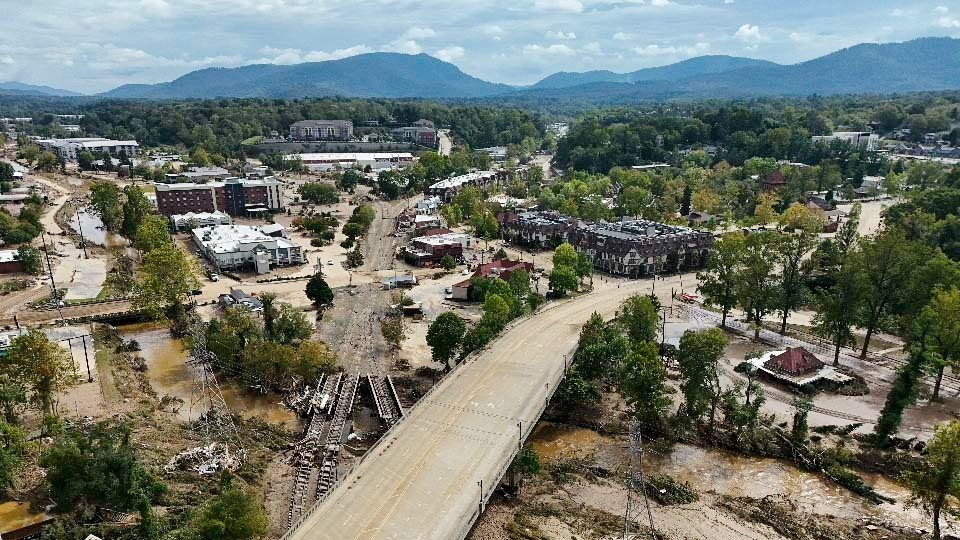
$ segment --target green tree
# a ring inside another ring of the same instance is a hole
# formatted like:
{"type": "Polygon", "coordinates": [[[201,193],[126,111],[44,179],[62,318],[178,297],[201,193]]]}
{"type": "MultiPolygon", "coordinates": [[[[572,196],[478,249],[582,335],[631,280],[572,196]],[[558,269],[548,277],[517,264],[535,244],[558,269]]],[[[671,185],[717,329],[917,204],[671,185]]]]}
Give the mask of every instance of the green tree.
{"type": "Polygon", "coordinates": [[[816,246],[817,238],[815,234],[802,229],[798,232],[781,237],[774,247],[776,260],[780,270],[776,286],[774,302],[781,315],[781,322],[780,333],[785,335],[789,314],[804,304],[807,298],[807,292],[806,283],[814,268],[812,261],[806,256],[816,246]]]}
{"type": "Polygon", "coordinates": [[[17,253],[17,259],[23,262],[25,272],[31,275],[40,275],[43,271],[43,267],[40,252],[36,249],[30,246],[25,245],[18,248],[17,253]]]}
{"type": "Polygon", "coordinates": [[[928,312],[926,316],[921,316],[916,323],[910,339],[910,355],[907,363],[898,370],[896,378],[882,408],[873,433],[873,444],[881,449],[889,446],[891,437],[896,434],[902,421],[903,412],[916,402],[925,369],[933,363],[932,356],[936,354],[930,348],[934,328],[934,320],[928,312]]]}
{"type": "Polygon", "coordinates": [[[200,540],[251,540],[261,538],[266,534],[269,524],[267,515],[261,503],[253,493],[234,486],[231,478],[226,474],[221,482],[221,492],[202,507],[192,526],[200,540]]]}
{"type": "Polygon", "coordinates": [[[560,408],[568,413],[575,408],[585,404],[599,401],[601,397],[601,392],[597,386],[582,376],[577,369],[572,369],[561,381],[554,395],[554,399],[560,408]]]}
{"type": "Polygon", "coordinates": [[[888,230],[862,241],[850,262],[855,270],[863,274],[863,301],[859,323],[866,331],[860,358],[865,358],[873,335],[880,325],[890,306],[896,302],[898,296],[903,290],[903,284],[908,283],[915,269],[919,267],[925,258],[918,246],[908,241],[900,230],[888,230]]]}
{"type": "Polygon", "coordinates": [[[320,306],[332,304],[334,299],[334,292],[320,274],[316,274],[307,282],[306,289],[306,295],[315,305],[320,306]]]}
{"type": "Polygon", "coordinates": [[[932,539],[937,540],[941,539],[940,521],[941,515],[945,512],[952,515],[957,513],[957,502],[960,498],[960,422],[952,420],[947,423],[937,425],[935,434],[927,447],[926,463],[905,474],[904,479],[911,490],[914,502],[926,510],[933,517],[933,528],[932,539]]]}
{"type": "Polygon", "coordinates": [[[440,263],[441,268],[447,271],[450,271],[456,268],[457,265],[455,260],[448,253],[441,258],[440,263]]]}
{"type": "Polygon", "coordinates": [[[345,263],[348,268],[357,268],[363,265],[364,259],[362,253],[359,248],[359,245],[354,249],[349,251],[347,254],[345,263]]]}
{"type": "Polygon", "coordinates": [[[494,333],[499,332],[512,318],[513,310],[507,296],[495,293],[488,293],[484,301],[483,314],[480,324],[492,329],[494,333]]]}
{"type": "Polygon", "coordinates": [[[381,333],[385,340],[395,349],[399,349],[403,341],[407,339],[403,318],[400,316],[392,316],[384,318],[381,322],[381,333]]]}
{"type": "Polygon", "coordinates": [[[165,486],[143,467],[130,444],[129,431],[126,427],[101,423],[88,430],[65,430],[55,441],[53,445],[41,456],[40,465],[46,469],[46,480],[50,487],[52,497],[62,511],[68,511],[80,505],[86,505],[123,512],[131,510],[149,510],[149,505],[165,492],[165,486]]]}
{"type": "Polygon", "coordinates": [[[571,244],[564,242],[556,248],[552,259],[554,267],[563,266],[571,268],[571,269],[576,268],[578,261],[577,253],[571,244]]]}
{"type": "Polygon", "coordinates": [[[86,151],[82,151],[77,154],[78,165],[80,169],[86,171],[94,169],[94,163],[96,158],[92,152],[86,151]]]}
{"type": "Polygon", "coordinates": [[[934,358],[934,367],[936,374],[936,380],[930,401],[938,400],[945,368],[949,366],[955,372],[960,366],[960,290],[955,288],[948,291],[939,290],[924,311],[921,317],[929,318],[932,325],[931,338],[933,347],[937,354],[934,358]]]}
{"type": "Polygon", "coordinates": [[[11,488],[18,477],[18,472],[22,463],[22,458],[26,451],[26,439],[25,434],[20,428],[5,421],[0,421],[0,492],[5,492],[11,488]]]}
{"type": "Polygon", "coordinates": [[[687,331],[681,338],[679,350],[679,365],[682,379],[681,390],[684,396],[684,414],[695,421],[699,420],[708,413],[711,436],[714,431],[716,411],[723,393],[719,377],[719,363],[724,354],[727,341],[722,331],[717,328],[700,331],[687,331]]]}
{"type": "Polygon", "coordinates": [[[60,164],[60,161],[57,155],[52,152],[44,151],[39,154],[37,158],[36,168],[41,171],[48,172],[52,172],[56,171],[60,164]]]}
{"type": "Polygon", "coordinates": [[[144,253],[148,253],[160,247],[165,246],[172,245],[172,239],[169,230],[169,222],[161,216],[155,215],[147,215],[142,218],[132,238],[134,247],[144,253]]]}
{"type": "Polygon", "coordinates": [[[660,359],[658,348],[654,343],[644,342],[636,344],[624,363],[621,374],[621,390],[628,403],[633,409],[634,416],[645,430],[662,431],[668,408],[671,404],[666,368],[660,359]]]}
{"type": "Polygon", "coordinates": [[[192,164],[199,167],[208,167],[212,165],[212,161],[208,151],[201,147],[195,147],[190,151],[189,158],[192,164]]]}
{"type": "Polygon", "coordinates": [[[73,365],[68,352],[56,342],[51,342],[44,333],[37,329],[31,329],[30,331],[13,339],[6,352],[7,360],[14,366],[19,379],[30,389],[31,399],[43,416],[52,416],[56,415],[55,402],[57,393],[68,386],[72,380],[73,372],[73,365]]]}
{"type": "Polygon", "coordinates": [[[629,298],[622,304],[620,312],[619,323],[624,329],[634,344],[638,344],[646,342],[655,342],[657,337],[660,318],[657,307],[648,295],[636,294],[629,298]]]}
{"type": "Polygon", "coordinates": [[[290,344],[307,340],[313,332],[314,326],[307,318],[303,311],[287,303],[276,302],[276,295],[268,292],[260,296],[263,307],[264,335],[266,339],[279,344],[290,344]]]}
{"type": "Polygon", "coordinates": [[[845,267],[840,269],[834,285],[826,290],[820,291],[814,296],[816,313],[813,320],[813,327],[816,334],[829,339],[834,342],[834,366],[840,366],[839,359],[842,347],[850,344],[853,339],[852,327],[856,324],[858,311],[863,299],[861,274],[845,267]]]}
{"type": "Polygon", "coordinates": [[[151,250],[144,255],[135,290],[135,305],[142,310],[148,317],[156,319],[166,315],[174,316],[182,312],[184,299],[194,290],[199,287],[198,272],[195,261],[171,242],[151,250]]]}
{"type": "Polygon", "coordinates": [[[464,321],[453,312],[443,312],[429,326],[426,339],[427,343],[431,348],[433,361],[444,363],[445,368],[449,367],[449,362],[456,354],[462,343],[466,329],[464,321]]]}
{"type": "Polygon", "coordinates": [[[575,271],[572,267],[559,265],[561,266],[555,266],[549,277],[549,289],[560,296],[564,296],[569,291],[576,291],[578,287],[578,277],[575,271]]]}
{"type": "Polygon", "coordinates": [[[105,228],[109,231],[117,231],[120,227],[122,223],[122,207],[120,199],[120,190],[116,185],[110,182],[95,182],[92,186],[90,191],[91,207],[94,213],[100,217],[105,228]]]}
{"type": "Polygon", "coordinates": [[[328,204],[335,204],[339,202],[339,194],[336,187],[332,185],[315,182],[308,182],[303,184],[299,187],[298,191],[303,199],[310,202],[323,205],[328,204]]]}
{"type": "Polygon", "coordinates": [[[487,209],[474,213],[470,222],[474,229],[474,233],[479,237],[489,240],[496,238],[499,231],[499,225],[496,218],[491,211],[487,209]]]}
{"type": "Polygon", "coordinates": [[[793,406],[795,410],[792,424],[791,437],[795,444],[802,445],[806,445],[809,428],[808,423],[808,413],[813,407],[813,402],[808,396],[802,396],[794,399],[793,406]]]}
{"type": "Polygon", "coordinates": [[[743,255],[743,263],[738,274],[737,285],[737,296],[740,305],[746,313],[747,319],[753,322],[755,330],[754,338],[758,340],[764,316],[774,308],[777,290],[776,262],[774,248],[777,233],[771,232],[760,232],[751,234],[745,240],[743,255]]]}
{"type": "Polygon", "coordinates": [[[725,327],[726,320],[730,310],[737,306],[738,300],[737,289],[739,274],[745,251],[745,239],[741,233],[728,233],[715,243],[713,252],[708,259],[704,271],[697,275],[700,284],[698,289],[707,304],[720,307],[722,311],[721,327],[725,327]]]}
{"type": "Polygon", "coordinates": [[[123,216],[122,219],[121,232],[128,238],[133,238],[138,231],[143,221],[151,213],[151,206],[145,195],[140,187],[131,184],[123,188],[125,199],[122,211],[123,216]]]}

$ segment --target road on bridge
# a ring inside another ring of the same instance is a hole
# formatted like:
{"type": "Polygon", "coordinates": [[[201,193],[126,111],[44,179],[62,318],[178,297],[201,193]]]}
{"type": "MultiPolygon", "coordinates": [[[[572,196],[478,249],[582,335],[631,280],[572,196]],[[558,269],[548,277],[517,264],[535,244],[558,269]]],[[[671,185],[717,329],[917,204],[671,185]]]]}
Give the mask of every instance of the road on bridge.
{"type": "MultiPolygon", "coordinates": [[[[52,323],[62,320],[67,320],[104,317],[116,314],[128,313],[134,310],[132,301],[126,300],[117,300],[75,305],[67,305],[60,309],[24,310],[17,313],[17,321],[22,325],[39,325],[52,323]]],[[[9,318],[0,319],[0,327],[11,327],[15,325],[14,318],[9,318]]]]}
{"type": "Polygon", "coordinates": [[[609,319],[628,295],[648,288],[647,280],[618,284],[607,282],[594,293],[551,306],[535,316],[516,323],[475,360],[453,372],[407,414],[405,418],[288,537],[297,540],[420,539],[460,539],[466,535],[478,515],[481,497],[488,498],[519,446],[521,434],[525,438],[535,424],[565,368],[566,357],[572,355],[581,326],[595,310],[609,319]]]}

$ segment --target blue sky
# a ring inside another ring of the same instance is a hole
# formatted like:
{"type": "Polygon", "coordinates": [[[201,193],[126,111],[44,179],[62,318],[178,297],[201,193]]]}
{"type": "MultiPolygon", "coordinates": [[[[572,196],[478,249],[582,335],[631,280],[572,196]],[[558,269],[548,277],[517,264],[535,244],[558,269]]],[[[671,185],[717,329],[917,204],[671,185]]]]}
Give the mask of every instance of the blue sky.
{"type": "Polygon", "coordinates": [[[468,73],[491,81],[519,84],[531,83],[553,72],[607,69],[621,72],[665,64],[704,54],[730,54],[790,63],[807,60],[856,43],[902,41],[923,36],[960,36],[960,0],[828,0],[501,0],[471,1],[445,0],[0,0],[3,21],[0,33],[0,79],[55,86],[83,92],[98,92],[126,83],[160,83],[201,67],[328,60],[370,51],[423,52],[454,63],[468,73]]]}

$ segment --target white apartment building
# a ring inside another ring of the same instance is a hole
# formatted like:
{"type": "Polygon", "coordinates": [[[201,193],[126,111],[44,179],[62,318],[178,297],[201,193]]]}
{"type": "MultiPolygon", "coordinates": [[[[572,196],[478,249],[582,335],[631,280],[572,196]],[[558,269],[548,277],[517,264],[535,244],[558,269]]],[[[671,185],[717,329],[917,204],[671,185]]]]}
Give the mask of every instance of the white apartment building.
{"type": "Polygon", "coordinates": [[[117,157],[124,151],[128,158],[136,157],[139,153],[139,144],[134,140],[126,140],[120,141],[96,137],[92,138],[43,139],[37,141],[42,150],[54,152],[65,160],[76,161],[79,154],[86,151],[96,154],[107,152],[113,157],[117,157]]]}

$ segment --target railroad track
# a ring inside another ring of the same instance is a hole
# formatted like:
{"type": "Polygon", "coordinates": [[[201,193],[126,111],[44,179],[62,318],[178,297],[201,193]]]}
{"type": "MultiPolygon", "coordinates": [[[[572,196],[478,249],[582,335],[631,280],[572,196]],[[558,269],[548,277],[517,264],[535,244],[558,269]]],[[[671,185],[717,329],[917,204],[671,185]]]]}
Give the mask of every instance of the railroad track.
{"type": "Polygon", "coordinates": [[[359,383],[360,375],[348,375],[342,386],[330,424],[323,450],[323,455],[314,499],[318,500],[328,492],[335,484],[338,478],[337,469],[339,453],[346,423],[352,411],[354,401],[359,383]]]}
{"type": "Polygon", "coordinates": [[[402,416],[402,409],[391,379],[387,376],[368,374],[367,378],[378,414],[383,421],[389,426],[398,421],[402,416]]]}
{"type": "Polygon", "coordinates": [[[344,377],[343,373],[326,376],[322,384],[318,384],[308,406],[308,414],[312,415],[305,436],[299,444],[297,471],[288,514],[288,524],[292,525],[302,514],[308,506],[309,495],[315,480],[318,476],[317,453],[320,449],[320,443],[325,440],[330,426],[330,414],[337,400],[338,390],[344,377]]]}

